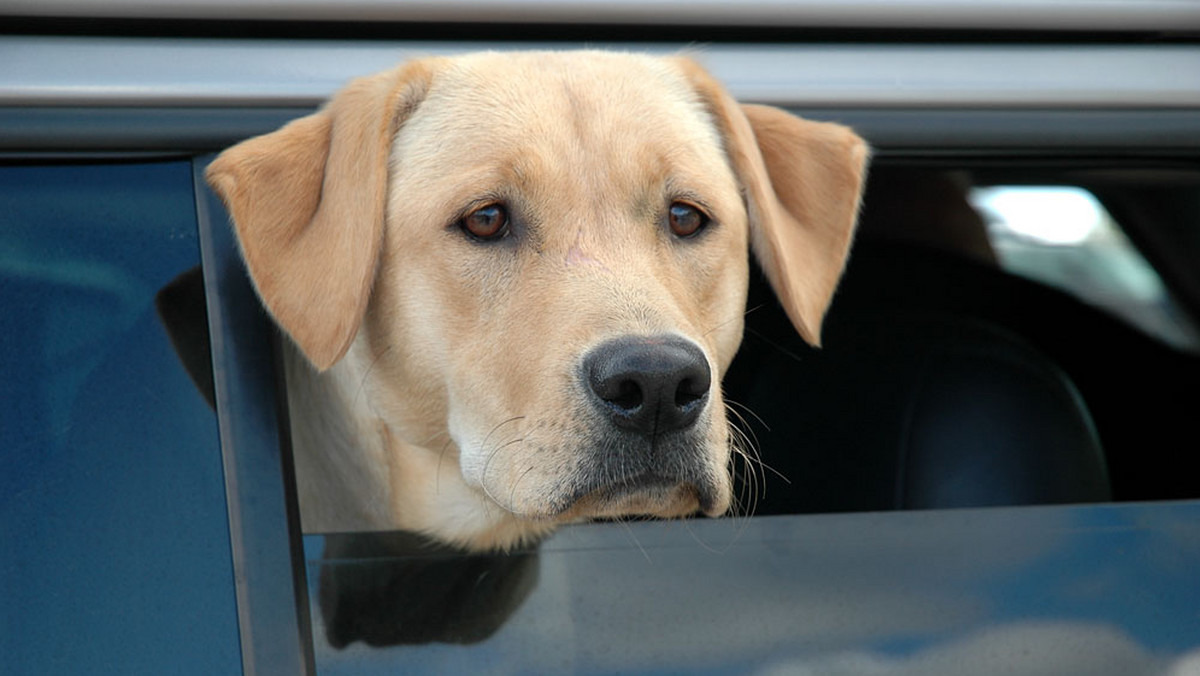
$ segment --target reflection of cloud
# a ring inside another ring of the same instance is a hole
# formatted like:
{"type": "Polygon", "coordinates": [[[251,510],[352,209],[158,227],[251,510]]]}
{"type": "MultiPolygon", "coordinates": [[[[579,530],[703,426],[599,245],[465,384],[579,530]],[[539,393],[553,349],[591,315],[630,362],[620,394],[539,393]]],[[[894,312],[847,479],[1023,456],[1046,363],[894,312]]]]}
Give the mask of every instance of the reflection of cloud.
{"type": "Polygon", "coordinates": [[[1167,672],[1168,676],[1200,676],[1200,647],[1195,650],[1190,652],[1175,662],[1167,672]]]}
{"type": "Polygon", "coordinates": [[[1199,546],[1194,505],[1157,505],[1138,508],[1160,515],[1144,527],[1130,526],[1130,508],[1024,508],[790,517],[664,523],[594,524],[566,529],[541,547],[538,588],[490,640],[467,649],[442,644],[370,651],[356,644],[344,652],[317,647],[322,673],[391,674],[401,667],[409,673],[746,673],[763,664],[762,676],[844,674],[903,676],[922,674],[1152,674],[1156,676],[1200,676],[1200,648],[1174,664],[1169,659],[1198,647],[1187,625],[1165,626],[1163,617],[1191,618],[1194,547],[1199,546]],[[1162,562],[1146,557],[1160,551],[1162,562]]]}
{"type": "MultiPolygon", "coordinates": [[[[758,656],[819,646],[835,650],[886,640],[942,635],[986,620],[991,602],[978,586],[980,578],[1009,571],[1044,556],[1059,544],[1048,524],[1067,517],[1060,511],[1039,510],[999,518],[991,510],[964,510],[937,514],[827,515],[802,519],[800,530],[790,531],[790,519],[753,519],[739,537],[733,532],[741,526],[731,521],[585,526],[576,531],[583,548],[574,549],[575,532],[569,529],[542,550],[542,593],[530,598],[511,625],[502,629],[506,639],[530,645],[564,645],[583,662],[604,669],[633,671],[666,667],[691,668],[727,661],[757,661],[758,656]],[[644,544],[645,556],[630,556],[633,541],[644,544]],[[731,536],[740,538],[735,546],[723,548],[731,536]],[[713,552],[699,545],[698,540],[723,552],[713,552]],[[938,528],[929,528],[930,518],[937,518],[938,528]],[[596,545],[610,536],[611,546],[596,545]]],[[[540,649],[547,658],[558,648],[540,649]]]]}
{"type": "Polygon", "coordinates": [[[934,676],[968,674],[975,676],[1014,674],[1026,676],[1132,676],[1166,674],[1173,676],[1192,676],[1200,673],[1200,651],[1169,667],[1118,629],[1107,625],[1048,621],[1017,623],[987,628],[950,642],[939,644],[904,657],[891,657],[870,653],[850,652],[811,659],[779,662],[759,672],[759,676],[849,676],[856,673],[865,676],[934,676]]]}
{"type": "Polygon", "coordinates": [[[609,575],[580,576],[578,565],[557,569],[556,561],[543,561],[543,582],[559,577],[565,594],[542,605],[536,602],[519,611],[527,623],[522,629],[545,638],[568,631],[585,631],[586,637],[574,649],[588,652],[587,662],[619,668],[698,665],[714,660],[742,659],[796,645],[848,645],[883,637],[942,632],[961,623],[978,621],[984,612],[978,599],[947,588],[936,590],[925,584],[909,584],[901,568],[891,580],[872,578],[847,565],[840,576],[824,567],[831,562],[797,561],[792,568],[764,566],[762,560],[730,555],[676,567],[673,576],[639,574],[624,555],[610,558],[599,553],[594,572],[610,571],[609,575]],[[563,598],[571,599],[566,609],[559,605],[563,598]],[[611,646],[623,646],[619,653],[611,653],[611,646]],[[824,570],[819,574],[811,573],[816,564],[824,570]],[[626,574],[611,574],[624,568],[626,574]]]}

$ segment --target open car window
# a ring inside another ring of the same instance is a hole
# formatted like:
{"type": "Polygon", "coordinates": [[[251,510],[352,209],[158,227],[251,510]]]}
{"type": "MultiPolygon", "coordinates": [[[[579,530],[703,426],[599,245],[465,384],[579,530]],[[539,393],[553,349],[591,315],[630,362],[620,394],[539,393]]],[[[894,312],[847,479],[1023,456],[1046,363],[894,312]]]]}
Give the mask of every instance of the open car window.
{"type": "MultiPolygon", "coordinates": [[[[1171,478],[1186,473],[1169,438],[1186,433],[1190,418],[1173,393],[1154,384],[1197,372],[1196,358],[1163,347],[1162,340],[1046,281],[1016,276],[1012,240],[1036,236],[995,231],[982,194],[959,180],[967,165],[938,168],[890,161],[878,173],[864,205],[864,229],[830,317],[823,349],[803,346],[785,319],[771,319],[771,291],[760,286],[748,305],[747,338],[726,384],[761,452],[763,475],[743,478],[755,517],[658,523],[599,523],[568,527],[537,548],[500,555],[464,555],[401,533],[307,534],[304,539],[314,658],[321,674],[383,674],[402,665],[414,672],[714,674],[961,673],[1003,665],[1017,673],[1152,673],[1195,663],[1198,645],[1187,630],[1162,626],[1145,615],[1196,600],[1155,590],[1171,578],[1149,578],[1146,558],[1176,545],[1140,524],[1165,517],[1188,539],[1191,503],[1046,507],[1041,503],[1129,501],[1200,495],[1194,481],[1171,478]],[[945,421],[969,421],[945,458],[919,457],[920,436],[949,434],[945,421]],[[1013,390],[1030,407],[1014,419],[1010,409],[974,405],[1003,398],[1011,380],[1028,376],[1036,385],[1013,390]],[[912,508],[1025,504],[1024,508],[911,511],[912,508]],[[1071,412],[1059,418],[1060,398],[1042,399],[1047,380],[1071,412]],[[906,210],[878,211],[896,194],[910,204],[906,210]],[[915,193],[941,206],[933,210],[912,206],[915,193]],[[1117,554],[1105,534],[1115,532],[1128,548],[1117,554]],[[927,396],[944,386],[950,401],[927,396]],[[1080,454],[1062,450],[1083,438],[1080,454]],[[1066,420],[1080,426],[1060,438],[1066,420]],[[899,218],[915,229],[897,233],[899,218]]],[[[1093,279],[1110,280],[1133,250],[1119,232],[1093,224],[1072,239],[1120,247],[1114,264],[1102,254],[1093,279]]],[[[1024,171],[1017,160],[1004,170],[1011,175],[1024,171]]]]}

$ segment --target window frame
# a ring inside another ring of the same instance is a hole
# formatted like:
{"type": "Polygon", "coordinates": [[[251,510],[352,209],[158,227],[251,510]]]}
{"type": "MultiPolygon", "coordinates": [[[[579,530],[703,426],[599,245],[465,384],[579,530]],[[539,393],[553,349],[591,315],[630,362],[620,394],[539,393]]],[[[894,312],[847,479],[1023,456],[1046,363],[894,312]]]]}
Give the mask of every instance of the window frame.
{"type": "Polygon", "coordinates": [[[204,170],[215,156],[205,155],[192,160],[202,264],[212,350],[214,391],[224,472],[244,674],[315,674],[299,511],[291,458],[287,413],[278,359],[276,330],[260,304],[247,275],[225,209],[204,181],[204,170]]]}

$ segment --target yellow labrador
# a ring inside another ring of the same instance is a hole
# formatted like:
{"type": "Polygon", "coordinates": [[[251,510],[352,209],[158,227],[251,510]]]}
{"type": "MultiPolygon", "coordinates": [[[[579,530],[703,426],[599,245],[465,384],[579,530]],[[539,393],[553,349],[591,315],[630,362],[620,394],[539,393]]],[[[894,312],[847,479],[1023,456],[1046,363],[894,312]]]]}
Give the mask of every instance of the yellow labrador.
{"type": "Polygon", "coordinates": [[[308,531],[407,529],[473,549],[503,548],[544,535],[558,524],[593,517],[719,515],[731,507],[731,439],[719,382],[740,344],[751,249],[799,333],[814,345],[851,242],[868,151],[861,138],[842,126],[806,121],[774,108],[739,104],[690,59],[587,51],[477,54],[420,60],[351,82],[316,113],[224,151],[206,175],[229,209],[253,282],[270,313],[292,340],[285,364],[303,528],[308,531]]]}

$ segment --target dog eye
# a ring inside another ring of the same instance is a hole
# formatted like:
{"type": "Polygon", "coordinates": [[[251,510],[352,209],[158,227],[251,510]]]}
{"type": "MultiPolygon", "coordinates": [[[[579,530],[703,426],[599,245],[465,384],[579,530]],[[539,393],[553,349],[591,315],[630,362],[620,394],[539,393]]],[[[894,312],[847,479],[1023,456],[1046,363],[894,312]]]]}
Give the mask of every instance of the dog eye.
{"type": "Polygon", "coordinates": [[[693,236],[707,225],[709,219],[697,207],[681,202],[675,202],[669,207],[668,220],[671,231],[677,236],[683,238],[693,236]]]}
{"type": "Polygon", "coordinates": [[[490,204],[474,210],[461,219],[459,225],[468,235],[480,240],[493,240],[498,239],[506,235],[509,229],[509,219],[507,211],[502,204],[490,204]]]}

